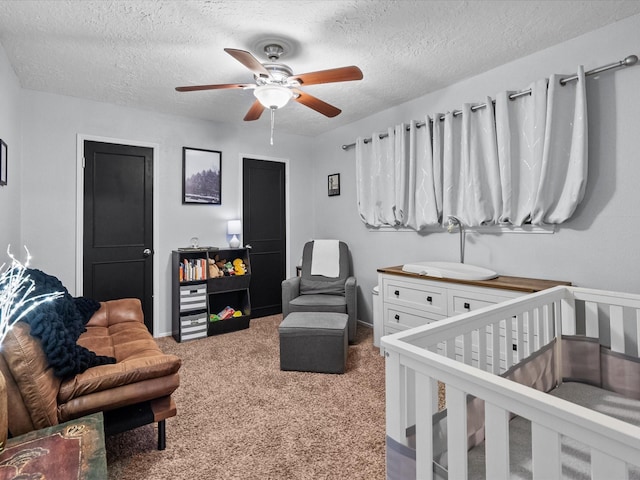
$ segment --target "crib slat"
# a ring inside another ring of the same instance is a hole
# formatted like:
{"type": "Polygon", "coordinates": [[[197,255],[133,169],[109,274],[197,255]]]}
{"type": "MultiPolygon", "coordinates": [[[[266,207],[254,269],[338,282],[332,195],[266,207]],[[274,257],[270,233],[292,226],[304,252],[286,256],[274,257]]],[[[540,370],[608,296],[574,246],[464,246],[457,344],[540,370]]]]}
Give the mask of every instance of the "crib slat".
{"type": "Polygon", "coordinates": [[[585,324],[586,329],[585,332],[587,337],[599,338],[598,311],[598,304],[593,302],[585,302],[585,324]]]}
{"type": "Polygon", "coordinates": [[[610,305],[610,312],[611,350],[615,352],[625,353],[624,329],[623,312],[623,307],[615,305],[610,305]]]}
{"type": "Polygon", "coordinates": [[[575,299],[566,299],[561,300],[561,316],[557,317],[561,322],[561,331],[562,335],[576,335],[575,314],[575,299]]]}
{"type": "Polygon", "coordinates": [[[628,471],[626,463],[619,459],[611,457],[596,449],[591,449],[591,479],[602,479],[607,478],[621,480],[628,480],[628,471]]]}
{"type": "Polygon", "coordinates": [[[487,479],[506,479],[510,477],[509,454],[509,412],[490,403],[485,403],[485,438],[486,458],[485,462],[487,479]]]}
{"type": "Polygon", "coordinates": [[[472,345],[471,332],[466,332],[463,336],[463,352],[462,350],[463,358],[463,363],[470,365],[472,364],[472,345]]]}
{"type": "Polygon", "coordinates": [[[516,347],[517,349],[515,353],[517,357],[517,361],[524,357],[524,330],[523,332],[524,326],[523,317],[520,313],[514,317],[516,328],[516,347]]]}
{"type": "Polygon", "coordinates": [[[550,321],[549,329],[550,333],[549,340],[556,335],[559,336],[565,333],[560,329],[559,321],[561,323],[561,302],[554,302],[552,307],[552,317],[550,321]],[[558,322],[558,326],[556,326],[556,322],[558,322]]]}
{"type": "Polygon", "coordinates": [[[544,312],[544,308],[541,313],[541,308],[534,308],[534,323],[536,324],[537,334],[537,340],[535,346],[536,350],[546,343],[545,335],[544,330],[544,323],[545,319],[544,312]]]}
{"type": "Polygon", "coordinates": [[[487,347],[487,336],[489,335],[487,327],[482,327],[478,332],[478,368],[485,371],[487,370],[487,354],[488,356],[487,347]]]}
{"type": "Polygon", "coordinates": [[[505,339],[504,348],[505,366],[505,370],[508,370],[513,364],[513,318],[509,318],[504,320],[505,328],[505,339]]]}
{"type": "Polygon", "coordinates": [[[550,339],[554,334],[552,327],[554,322],[555,302],[552,306],[546,305],[543,306],[543,328],[544,332],[543,336],[544,340],[544,344],[549,343],[550,339]]]}
{"type": "Polygon", "coordinates": [[[492,373],[498,375],[500,374],[500,322],[496,322],[491,324],[492,334],[492,373]]]}
{"type": "Polygon", "coordinates": [[[455,338],[450,338],[446,340],[446,354],[448,358],[456,360],[456,349],[455,338]]]}
{"type": "Polygon", "coordinates": [[[526,336],[527,344],[525,349],[525,353],[523,354],[522,358],[529,356],[536,348],[535,341],[536,343],[536,338],[533,312],[528,310],[525,314],[525,323],[527,327],[527,332],[526,336]]]}
{"type": "Polygon", "coordinates": [[[536,423],[531,423],[533,478],[538,479],[552,480],[561,478],[561,466],[560,453],[561,449],[560,440],[560,435],[556,432],[536,423]]]}
{"type": "Polygon", "coordinates": [[[447,432],[448,436],[447,441],[449,476],[452,479],[464,479],[468,477],[467,450],[467,420],[466,393],[450,385],[447,385],[446,389],[447,417],[447,432]]]}
{"type": "Polygon", "coordinates": [[[438,386],[435,380],[416,371],[415,378],[415,401],[416,405],[420,405],[416,412],[416,478],[421,479],[432,480],[433,476],[433,432],[432,413],[437,406],[437,399],[434,407],[434,393],[436,393],[436,399],[438,386]]]}

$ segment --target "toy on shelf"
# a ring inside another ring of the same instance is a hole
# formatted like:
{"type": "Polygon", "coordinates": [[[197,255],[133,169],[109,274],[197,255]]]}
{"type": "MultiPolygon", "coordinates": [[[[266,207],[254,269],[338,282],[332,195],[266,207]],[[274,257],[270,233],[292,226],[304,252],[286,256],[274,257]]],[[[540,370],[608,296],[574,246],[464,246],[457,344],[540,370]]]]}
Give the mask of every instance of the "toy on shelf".
{"type": "Polygon", "coordinates": [[[215,278],[224,276],[224,274],[220,269],[215,260],[211,258],[210,257],[208,261],[209,271],[209,278],[215,278]]]}
{"type": "Polygon", "coordinates": [[[221,311],[217,314],[212,314],[210,317],[210,321],[214,322],[216,321],[225,320],[234,317],[242,316],[242,312],[237,311],[228,306],[221,311]]]}
{"type": "Polygon", "coordinates": [[[233,264],[235,275],[244,275],[246,272],[246,266],[241,258],[236,258],[233,262],[233,264]]]}

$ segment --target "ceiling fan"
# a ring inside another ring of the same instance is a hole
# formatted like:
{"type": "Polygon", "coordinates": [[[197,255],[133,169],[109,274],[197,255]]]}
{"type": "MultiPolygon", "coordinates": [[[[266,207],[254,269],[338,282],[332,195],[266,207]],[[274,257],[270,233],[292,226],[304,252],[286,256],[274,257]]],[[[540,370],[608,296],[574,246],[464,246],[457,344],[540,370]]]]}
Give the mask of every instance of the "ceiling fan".
{"type": "Polygon", "coordinates": [[[244,118],[245,122],[259,119],[265,108],[271,109],[272,121],[274,111],[285,106],[292,99],[328,117],[334,117],[341,113],[341,110],[301,90],[300,87],[319,84],[358,80],[363,78],[362,71],[356,66],[350,66],[294,75],[290,67],[281,63],[277,63],[285,49],[279,44],[272,43],[264,46],[264,51],[270,62],[264,64],[259,61],[249,52],[237,49],[225,48],[226,52],[245,66],[253,73],[255,83],[221,84],[175,87],[177,91],[182,92],[221,89],[252,89],[256,99],[244,118]]]}

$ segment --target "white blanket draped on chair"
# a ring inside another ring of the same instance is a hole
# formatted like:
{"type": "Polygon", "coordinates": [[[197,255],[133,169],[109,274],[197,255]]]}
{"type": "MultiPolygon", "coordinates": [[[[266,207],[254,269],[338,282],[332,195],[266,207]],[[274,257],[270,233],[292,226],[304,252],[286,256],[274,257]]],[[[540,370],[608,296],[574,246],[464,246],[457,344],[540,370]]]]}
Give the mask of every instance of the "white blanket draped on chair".
{"type": "Polygon", "coordinates": [[[448,215],[454,215],[470,226],[501,224],[521,226],[526,223],[537,225],[562,223],[571,217],[584,195],[587,177],[587,123],[586,94],[584,70],[581,66],[578,70],[578,81],[560,85],[559,80],[565,75],[555,75],[531,84],[531,95],[509,99],[510,92],[501,92],[496,96],[495,108],[490,98],[485,99],[486,107],[473,110],[471,104],[464,104],[459,115],[450,113],[427,115],[424,127],[418,128],[415,121],[388,129],[388,136],[381,139],[376,133],[369,144],[359,137],[356,142],[356,169],[358,210],[363,223],[375,227],[388,225],[420,230],[430,225],[445,223],[448,215]]]}

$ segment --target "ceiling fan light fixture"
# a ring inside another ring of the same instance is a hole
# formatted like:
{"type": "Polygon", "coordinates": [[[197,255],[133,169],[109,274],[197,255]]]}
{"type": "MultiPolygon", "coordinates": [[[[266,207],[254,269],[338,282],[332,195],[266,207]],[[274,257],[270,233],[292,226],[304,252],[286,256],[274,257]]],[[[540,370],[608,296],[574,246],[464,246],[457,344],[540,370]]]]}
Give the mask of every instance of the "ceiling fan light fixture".
{"type": "Polygon", "coordinates": [[[289,88],[278,85],[264,85],[256,87],[253,93],[258,100],[265,108],[274,109],[278,109],[284,107],[293,96],[293,92],[289,88]]]}

